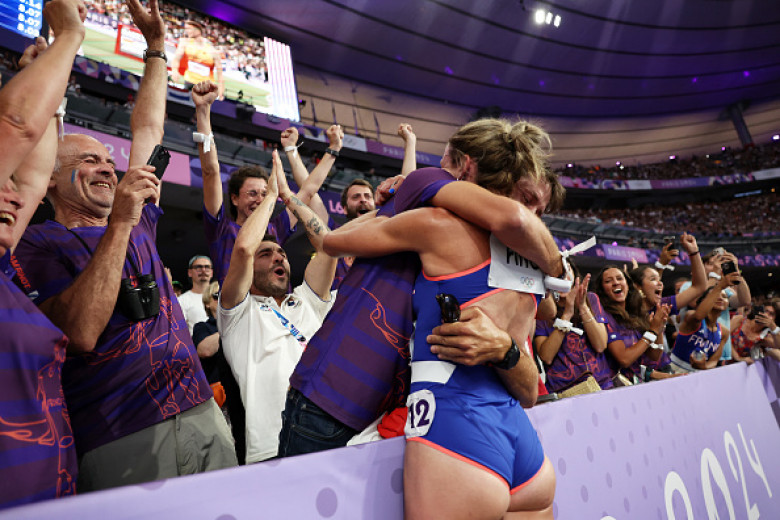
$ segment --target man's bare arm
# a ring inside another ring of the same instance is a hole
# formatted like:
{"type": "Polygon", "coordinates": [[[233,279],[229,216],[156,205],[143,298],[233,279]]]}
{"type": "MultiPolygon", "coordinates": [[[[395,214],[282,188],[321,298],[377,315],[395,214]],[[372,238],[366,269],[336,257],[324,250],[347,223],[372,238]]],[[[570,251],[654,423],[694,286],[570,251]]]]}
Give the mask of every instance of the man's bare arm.
{"type": "Polygon", "coordinates": [[[474,184],[463,182],[452,182],[441,188],[431,201],[435,206],[444,208],[474,224],[490,231],[505,245],[516,251],[522,251],[525,258],[535,263],[544,273],[557,277],[563,275],[563,267],[560,253],[551,234],[541,219],[525,206],[506,197],[494,194],[474,184]]]}
{"type": "MultiPolygon", "coordinates": [[[[164,119],[166,107],[167,83],[167,62],[159,57],[149,57],[146,62],[143,76],[139,88],[135,106],[131,116],[131,131],[133,135],[129,159],[129,164],[146,164],[155,146],[162,142],[164,131],[164,119]]],[[[158,0],[149,0],[149,11],[137,0],[125,0],[134,22],[144,36],[149,51],[164,52],[165,25],[159,11],[158,0]]]]}
{"type": "Polygon", "coordinates": [[[86,8],[81,0],[53,0],[45,4],[43,13],[56,38],[52,45],[47,48],[45,40],[39,36],[31,52],[37,55],[36,59],[12,78],[0,91],[0,158],[0,185],[4,185],[42,136],[64,97],[74,58],[84,37],[83,21],[86,15],[86,8]]]}
{"type": "Polygon", "coordinates": [[[211,106],[218,96],[218,87],[214,82],[207,81],[198,84],[193,87],[191,94],[195,107],[197,129],[198,133],[202,134],[208,142],[199,143],[198,147],[202,173],[204,207],[212,217],[216,217],[223,203],[223,190],[217,148],[212,136],[212,128],[210,118],[211,106]]]}

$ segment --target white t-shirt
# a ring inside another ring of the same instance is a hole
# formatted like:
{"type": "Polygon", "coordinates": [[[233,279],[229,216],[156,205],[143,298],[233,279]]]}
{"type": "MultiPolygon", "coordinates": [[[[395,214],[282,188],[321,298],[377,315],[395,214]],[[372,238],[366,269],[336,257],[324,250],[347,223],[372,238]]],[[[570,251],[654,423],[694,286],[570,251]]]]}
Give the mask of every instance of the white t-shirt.
{"type": "Polygon", "coordinates": [[[323,301],[305,282],[285,298],[280,307],[273,298],[247,294],[243,301],[231,309],[218,308],[217,321],[221,336],[224,353],[239,386],[246,413],[246,463],[258,462],[276,456],[278,451],[278,437],[282,425],[281,414],[284,408],[290,378],[303,352],[306,343],[320,327],[335,298],[335,292],[331,293],[330,301],[323,301]]]}
{"type": "Polygon", "coordinates": [[[191,290],[182,294],[178,299],[181,307],[191,335],[195,324],[208,320],[208,316],[205,309],[202,299],[202,294],[195,293],[191,290]]]}

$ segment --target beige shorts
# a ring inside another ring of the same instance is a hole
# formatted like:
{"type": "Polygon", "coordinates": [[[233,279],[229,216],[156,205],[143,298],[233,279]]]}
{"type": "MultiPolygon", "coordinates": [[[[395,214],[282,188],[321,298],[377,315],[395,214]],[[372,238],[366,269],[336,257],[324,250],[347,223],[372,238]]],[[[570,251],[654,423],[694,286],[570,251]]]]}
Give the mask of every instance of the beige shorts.
{"type": "Polygon", "coordinates": [[[156,480],[236,466],[237,462],[232,435],[221,411],[213,398],[162,422],[126,436],[89,451],[80,458],[77,492],[81,493],[156,480]]]}

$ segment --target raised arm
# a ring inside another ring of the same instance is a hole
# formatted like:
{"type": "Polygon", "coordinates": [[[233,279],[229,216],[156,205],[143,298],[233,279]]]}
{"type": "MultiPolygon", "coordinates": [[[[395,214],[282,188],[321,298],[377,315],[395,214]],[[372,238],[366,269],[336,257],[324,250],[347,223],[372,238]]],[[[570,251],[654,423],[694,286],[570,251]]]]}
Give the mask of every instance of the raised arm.
{"type": "Polygon", "coordinates": [[[411,125],[406,123],[400,124],[397,132],[404,142],[404,157],[402,166],[401,175],[405,177],[417,169],[416,156],[416,134],[414,133],[411,125]]]}
{"type": "Polygon", "coordinates": [[[416,158],[416,135],[413,131],[411,125],[405,123],[401,123],[397,131],[398,135],[404,140],[404,158],[403,160],[401,174],[386,179],[377,186],[375,193],[375,202],[378,207],[382,205],[392,198],[404,180],[409,174],[417,169],[416,158]]]}
{"type": "Polygon", "coordinates": [[[218,87],[214,82],[206,81],[194,86],[191,92],[191,96],[195,105],[197,132],[203,135],[207,142],[199,143],[198,147],[202,173],[204,207],[210,213],[212,217],[216,217],[223,203],[223,189],[216,145],[212,135],[212,129],[210,119],[211,106],[218,96],[218,87]],[[209,152],[204,151],[208,146],[209,152]]]}
{"type": "MultiPolygon", "coordinates": [[[[263,240],[278,197],[278,188],[276,182],[269,182],[267,194],[260,205],[254,210],[241,227],[237,235],[230,262],[228,271],[220,293],[220,305],[225,309],[230,309],[236,306],[245,298],[251,287],[253,278],[254,257],[263,240]]],[[[278,158],[278,153],[274,151],[275,165],[278,158]]]]}
{"type": "Polygon", "coordinates": [[[327,255],[323,250],[323,239],[329,232],[327,225],[317,216],[315,212],[300,200],[289,188],[278,153],[274,151],[273,155],[274,161],[271,182],[277,183],[279,194],[287,208],[304,227],[309,240],[314,247],[317,253],[309,262],[304,274],[304,279],[314,292],[323,300],[329,300],[337,263],[336,258],[327,255]]]}
{"type": "Polygon", "coordinates": [[[686,334],[698,330],[698,324],[705,319],[714,306],[717,301],[721,296],[721,292],[732,284],[739,278],[739,274],[735,272],[721,278],[703,299],[696,307],[693,312],[688,311],[681,325],[681,331],[684,330],[686,334]]]}
{"type": "MultiPolygon", "coordinates": [[[[740,273],[739,283],[733,287],[735,294],[730,298],[729,303],[732,308],[737,308],[750,305],[752,297],[751,292],[746,280],[742,278],[740,273]]],[[[737,258],[733,253],[725,252],[722,256],[723,260],[728,261],[732,261],[737,268],[737,272],[739,272],[739,263],[737,258]]]]}
{"type": "Polygon", "coordinates": [[[84,37],[83,21],[86,15],[86,8],[81,0],[52,0],[44,5],[43,14],[55,37],[55,41],[47,49],[45,39],[37,38],[33,49],[29,49],[25,54],[34,54],[36,59],[13,77],[0,91],[0,157],[0,186],[3,186],[38,142],[47,128],[65,93],[74,58],[84,37]]]}
{"type": "MultiPolygon", "coordinates": [[[[149,56],[146,61],[144,72],[139,88],[135,106],[131,116],[131,131],[133,136],[128,164],[145,164],[156,145],[162,142],[164,131],[164,119],[166,107],[167,83],[167,67],[166,60],[159,56],[149,56]]],[[[125,0],[126,4],[135,24],[144,36],[149,52],[164,52],[165,25],[159,11],[158,0],[149,0],[149,11],[137,0],[125,0]]]]}
{"type": "Polygon", "coordinates": [[[294,216],[298,220],[303,223],[306,232],[310,242],[317,252],[323,252],[323,239],[329,232],[327,225],[318,217],[314,211],[301,200],[301,198],[292,192],[287,182],[278,153],[274,150],[273,157],[273,161],[272,177],[269,182],[276,182],[279,195],[286,207],[294,216]]]}
{"type": "MultiPolygon", "coordinates": [[[[17,212],[17,219],[13,229],[13,244],[16,245],[26,229],[40,202],[46,194],[56,160],[58,144],[57,134],[58,126],[56,117],[51,117],[44,133],[41,138],[32,150],[24,159],[13,174],[14,179],[19,195],[25,203],[17,212]]],[[[38,39],[35,43],[27,48],[19,62],[19,68],[23,69],[28,66],[47,49],[46,40],[38,39]]]]}
{"type": "Polygon", "coordinates": [[[13,245],[17,244],[23,235],[39,204],[46,194],[55,164],[58,144],[58,124],[55,118],[51,118],[44,134],[33,149],[25,158],[21,165],[17,168],[13,175],[19,195],[26,202],[17,212],[17,219],[13,229],[13,245]]]}
{"type": "Polygon", "coordinates": [[[692,277],[691,286],[677,294],[676,299],[677,308],[681,309],[700,296],[708,288],[707,277],[698,246],[694,237],[687,233],[683,233],[680,237],[680,242],[691,260],[691,271],[692,277]]]}
{"type": "MultiPolygon", "coordinates": [[[[297,129],[291,127],[282,132],[281,143],[291,166],[294,180],[299,187],[298,198],[303,202],[311,207],[322,220],[328,221],[328,216],[327,210],[318,194],[319,190],[331,169],[335,163],[336,157],[329,153],[325,153],[310,175],[295,147],[299,137],[297,129]]],[[[338,153],[342,149],[344,133],[340,125],[333,125],[326,131],[329,141],[329,149],[338,153]]]]}
{"type": "Polygon", "coordinates": [[[536,264],[544,273],[558,277],[563,274],[561,256],[551,234],[541,219],[525,206],[508,198],[494,194],[474,184],[466,182],[452,182],[441,188],[431,201],[435,206],[447,209],[464,219],[491,232],[505,245],[517,251],[523,251],[524,257],[536,264]]]}

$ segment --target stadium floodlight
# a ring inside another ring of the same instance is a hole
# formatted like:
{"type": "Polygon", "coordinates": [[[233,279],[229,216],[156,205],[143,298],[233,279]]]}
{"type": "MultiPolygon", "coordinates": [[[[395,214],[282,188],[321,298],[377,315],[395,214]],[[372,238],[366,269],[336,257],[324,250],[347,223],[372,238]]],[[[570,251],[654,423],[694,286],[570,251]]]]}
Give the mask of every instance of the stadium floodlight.
{"type": "Polygon", "coordinates": [[[545,11],[542,9],[537,9],[535,12],[535,22],[540,25],[545,22],[545,11]]]}

